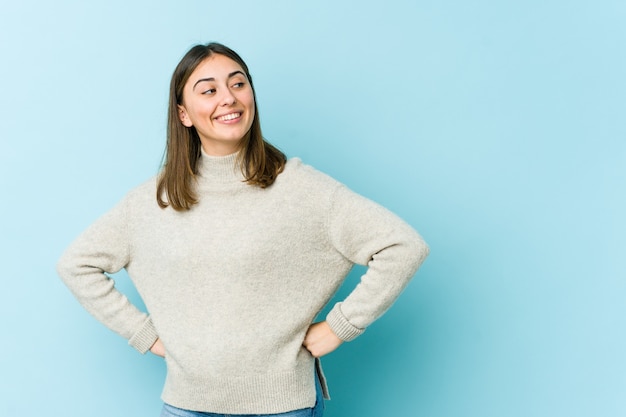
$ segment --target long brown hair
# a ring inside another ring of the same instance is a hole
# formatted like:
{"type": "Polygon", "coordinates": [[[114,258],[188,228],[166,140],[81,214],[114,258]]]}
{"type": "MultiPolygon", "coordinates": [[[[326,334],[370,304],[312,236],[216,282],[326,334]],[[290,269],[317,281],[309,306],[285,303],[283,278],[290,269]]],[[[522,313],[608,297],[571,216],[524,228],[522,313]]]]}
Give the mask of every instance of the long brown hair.
{"type": "Polygon", "coordinates": [[[238,162],[248,184],[264,188],[270,186],[284,169],[286,157],[280,150],[264,140],[261,129],[255,91],[247,65],[235,51],[219,43],[193,46],[183,57],[173,73],[170,85],[167,130],[167,140],[163,168],[159,177],[156,196],[158,204],[162,209],[169,206],[178,211],[190,210],[198,201],[195,189],[195,178],[198,172],[198,161],[201,155],[201,143],[195,127],[185,127],[181,122],[178,115],[178,107],[183,101],[183,89],[192,73],[200,63],[214,54],[223,55],[233,60],[242,67],[252,88],[255,106],[254,118],[249,132],[241,141],[238,156],[238,162]]]}

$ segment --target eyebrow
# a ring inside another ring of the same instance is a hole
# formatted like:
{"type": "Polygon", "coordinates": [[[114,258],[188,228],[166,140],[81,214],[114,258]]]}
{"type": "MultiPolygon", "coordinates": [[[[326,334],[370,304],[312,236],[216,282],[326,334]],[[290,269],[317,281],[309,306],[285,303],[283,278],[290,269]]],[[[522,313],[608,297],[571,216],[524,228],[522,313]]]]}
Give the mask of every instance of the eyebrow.
{"type": "MultiPolygon", "coordinates": [[[[215,81],[215,79],[214,77],[211,77],[207,78],[203,78],[196,81],[192,89],[193,91],[197,85],[198,84],[201,82],[210,81],[215,81]]],[[[240,74],[244,76],[245,78],[245,74],[242,71],[238,70],[229,73],[227,78],[229,79],[233,77],[238,74],[240,74]]]]}

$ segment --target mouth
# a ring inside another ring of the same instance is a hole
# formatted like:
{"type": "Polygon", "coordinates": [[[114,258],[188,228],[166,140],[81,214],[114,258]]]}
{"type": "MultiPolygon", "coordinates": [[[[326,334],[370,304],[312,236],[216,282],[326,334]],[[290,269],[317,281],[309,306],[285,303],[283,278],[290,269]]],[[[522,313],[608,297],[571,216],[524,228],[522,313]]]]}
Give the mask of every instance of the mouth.
{"type": "Polygon", "coordinates": [[[240,117],[241,117],[242,113],[240,112],[234,112],[232,113],[231,113],[216,117],[215,119],[219,121],[229,121],[234,120],[240,117]]]}

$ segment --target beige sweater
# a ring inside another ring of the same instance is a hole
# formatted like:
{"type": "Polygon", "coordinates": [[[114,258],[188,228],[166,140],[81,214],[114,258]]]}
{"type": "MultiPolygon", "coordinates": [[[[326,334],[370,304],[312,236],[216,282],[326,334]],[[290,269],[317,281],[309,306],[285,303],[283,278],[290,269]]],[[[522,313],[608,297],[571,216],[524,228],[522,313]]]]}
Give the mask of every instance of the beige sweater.
{"type": "Polygon", "coordinates": [[[102,323],[129,340],[130,344],[144,354],[159,336],[166,347],[167,375],[162,400],[181,409],[233,414],[269,414],[310,407],[315,404],[314,359],[302,345],[306,330],[343,281],[353,264],[368,265],[367,271],[347,298],[334,306],[326,318],[333,331],[346,342],[355,338],[393,303],[428,254],[428,247],[414,230],[391,212],[351,191],[336,181],[293,158],[271,187],[264,189],[246,184],[235,164],[235,156],[213,157],[202,154],[197,186],[200,202],[186,213],[158,207],[155,196],[156,183],[154,179],[131,191],[118,205],[98,220],[69,247],[58,263],[58,273],[84,307],[102,323]],[[150,314],[142,313],[115,289],[113,280],[106,275],[126,268],[150,314]]]}

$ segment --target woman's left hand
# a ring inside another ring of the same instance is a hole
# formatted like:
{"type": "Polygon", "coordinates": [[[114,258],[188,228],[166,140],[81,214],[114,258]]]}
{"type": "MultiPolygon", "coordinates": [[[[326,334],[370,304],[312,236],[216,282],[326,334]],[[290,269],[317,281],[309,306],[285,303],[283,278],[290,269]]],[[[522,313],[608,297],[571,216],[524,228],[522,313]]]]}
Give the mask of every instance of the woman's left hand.
{"type": "Polygon", "coordinates": [[[304,339],[303,345],[314,357],[319,358],[337,349],[343,342],[332,330],[326,321],[322,321],[311,325],[308,329],[304,339]]]}
{"type": "Polygon", "coordinates": [[[155,342],[150,349],[150,352],[160,357],[164,358],[165,356],[165,349],[163,344],[160,338],[158,338],[155,342]]]}

